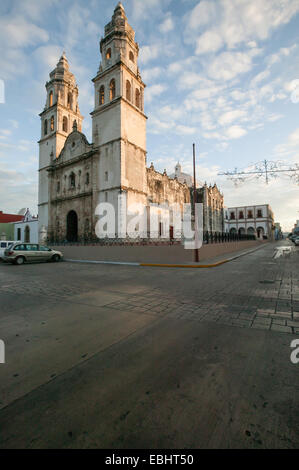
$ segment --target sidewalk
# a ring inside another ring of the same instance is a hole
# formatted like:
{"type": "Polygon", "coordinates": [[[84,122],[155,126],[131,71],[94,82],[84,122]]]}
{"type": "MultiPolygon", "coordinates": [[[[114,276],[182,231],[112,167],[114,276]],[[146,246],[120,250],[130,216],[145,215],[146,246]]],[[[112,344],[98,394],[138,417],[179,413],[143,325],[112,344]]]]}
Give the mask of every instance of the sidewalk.
{"type": "MultiPolygon", "coordinates": [[[[159,267],[182,268],[211,268],[216,267],[233,260],[251,253],[264,247],[266,245],[262,243],[262,245],[249,249],[240,250],[236,252],[227,254],[223,254],[206,260],[200,261],[198,263],[191,261],[175,264],[171,263],[150,263],[118,261],[106,261],[86,260],[82,260],[66,259],[67,262],[82,263],[100,264],[121,265],[133,266],[148,267],[159,267]]],[[[199,251],[199,259],[200,257],[200,249],[199,251]]]]}

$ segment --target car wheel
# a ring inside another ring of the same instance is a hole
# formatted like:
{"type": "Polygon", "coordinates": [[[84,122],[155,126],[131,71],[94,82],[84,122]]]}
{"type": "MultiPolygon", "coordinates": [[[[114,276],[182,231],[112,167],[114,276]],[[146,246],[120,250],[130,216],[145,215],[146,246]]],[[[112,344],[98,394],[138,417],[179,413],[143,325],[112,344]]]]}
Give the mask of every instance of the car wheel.
{"type": "Polygon", "coordinates": [[[17,258],[16,257],[15,264],[20,265],[24,264],[25,260],[25,258],[21,256],[17,258]]]}
{"type": "Polygon", "coordinates": [[[57,254],[55,254],[52,258],[53,261],[55,262],[59,262],[60,260],[60,256],[57,254]]]}

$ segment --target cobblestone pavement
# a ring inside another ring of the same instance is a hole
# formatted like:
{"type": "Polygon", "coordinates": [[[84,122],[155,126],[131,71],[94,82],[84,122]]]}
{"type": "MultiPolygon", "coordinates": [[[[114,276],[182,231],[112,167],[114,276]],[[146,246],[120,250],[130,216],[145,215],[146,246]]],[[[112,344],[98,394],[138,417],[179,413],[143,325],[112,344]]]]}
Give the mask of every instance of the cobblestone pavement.
{"type": "MultiPolygon", "coordinates": [[[[118,268],[116,278],[113,273],[117,268],[108,266],[78,265],[67,263],[62,264],[58,267],[65,276],[62,284],[60,278],[52,280],[53,270],[49,273],[51,281],[40,276],[32,276],[32,266],[25,266],[30,273],[25,279],[18,273],[8,271],[4,284],[0,285],[0,294],[40,296],[52,300],[79,301],[76,296],[103,288],[102,283],[107,284],[107,280],[118,281],[108,288],[122,294],[123,299],[104,305],[110,309],[132,311],[160,317],[166,315],[172,318],[194,321],[207,321],[239,327],[261,329],[299,335],[299,250],[295,250],[278,259],[274,258],[273,245],[250,256],[245,259],[241,258],[213,270],[204,270],[189,272],[185,270],[183,275],[179,269],[175,272],[161,268],[159,273],[155,268],[118,268]],[[120,292],[116,284],[123,282],[127,285],[130,274],[137,276],[151,284],[150,288],[142,289],[138,292],[126,293],[124,288],[120,292]],[[188,279],[182,284],[177,284],[179,278],[188,279]],[[82,278],[78,280],[78,274],[82,273],[82,278]],[[159,281],[155,282],[155,272],[159,281]],[[90,281],[86,282],[86,273],[90,281]],[[140,274],[139,269],[145,270],[140,274]],[[156,286],[162,282],[162,286],[156,286]]],[[[39,270],[42,265],[35,265],[39,270]]]]}
{"type": "Polygon", "coordinates": [[[292,246],[288,241],[283,241],[277,244],[270,244],[255,252],[213,269],[185,269],[151,268],[68,263],[24,265],[20,267],[0,264],[0,337],[6,344],[6,365],[0,365],[0,448],[30,447],[177,448],[299,448],[298,367],[290,362],[290,343],[299,333],[299,247],[275,259],[275,247],[292,246]]]}

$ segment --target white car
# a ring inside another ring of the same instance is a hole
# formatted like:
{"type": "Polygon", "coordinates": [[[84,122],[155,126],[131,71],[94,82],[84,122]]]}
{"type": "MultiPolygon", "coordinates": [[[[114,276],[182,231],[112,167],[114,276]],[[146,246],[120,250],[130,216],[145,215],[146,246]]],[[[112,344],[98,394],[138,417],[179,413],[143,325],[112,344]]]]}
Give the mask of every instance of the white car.
{"type": "Polygon", "coordinates": [[[2,259],[3,261],[4,255],[4,251],[8,248],[15,243],[17,242],[15,241],[0,241],[0,260],[2,259]]]}

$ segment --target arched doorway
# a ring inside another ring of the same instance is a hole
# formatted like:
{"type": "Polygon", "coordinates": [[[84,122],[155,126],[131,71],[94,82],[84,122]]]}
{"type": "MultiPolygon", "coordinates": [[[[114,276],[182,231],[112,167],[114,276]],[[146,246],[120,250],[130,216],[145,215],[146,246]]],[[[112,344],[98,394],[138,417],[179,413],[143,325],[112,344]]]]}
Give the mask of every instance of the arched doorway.
{"type": "Polygon", "coordinates": [[[252,227],[248,227],[247,232],[248,235],[255,235],[255,229],[252,227]]]}
{"type": "Polygon", "coordinates": [[[24,241],[25,243],[29,243],[30,241],[30,229],[28,225],[25,227],[24,234],[24,241]]]}
{"type": "Polygon", "coordinates": [[[70,242],[76,242],[78,239],[78,217],[76,212],[72,210],[68,213],[67,218],[67,241],[70,242]]]}
{"type": "Polygon", "coordinates": [[[240,227],[238,231],[239,235],[245,235],[245,228],[241,227],[241,229],[240,227]]]}
{"type": "Polygon", "coordinates": [[[263,238],[264,234],[265,234],[264,229],[263,227],[258,227],[257,230],[257,237],[261,239],[263,238]]]}

